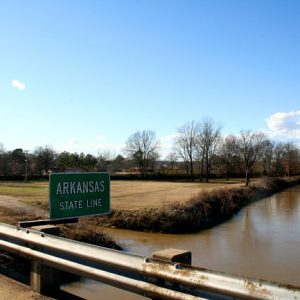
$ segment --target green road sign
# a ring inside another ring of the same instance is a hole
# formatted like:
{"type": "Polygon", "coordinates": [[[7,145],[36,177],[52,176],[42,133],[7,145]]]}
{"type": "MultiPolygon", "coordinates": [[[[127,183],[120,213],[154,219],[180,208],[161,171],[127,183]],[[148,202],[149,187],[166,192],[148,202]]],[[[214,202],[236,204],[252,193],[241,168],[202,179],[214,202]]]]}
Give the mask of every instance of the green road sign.
{"type": "Polygon", "coordinates": [[[50,214],[51,219],[69,218],[92,215],[106,214],[110,212],[110,177],[108,173],[52,173],[50,176],[49,186],[50,196],[49,194],[50,214]]]}

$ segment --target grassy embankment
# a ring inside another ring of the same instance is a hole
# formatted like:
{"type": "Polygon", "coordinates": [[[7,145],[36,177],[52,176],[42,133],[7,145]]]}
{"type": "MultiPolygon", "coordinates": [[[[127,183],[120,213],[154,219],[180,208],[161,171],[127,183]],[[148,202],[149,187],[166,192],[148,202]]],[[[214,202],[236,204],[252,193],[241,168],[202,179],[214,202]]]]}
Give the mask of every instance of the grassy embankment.
{"type": "Polygon", "coordinates": [[[271,195],[286,188],[300,183],[300,177],[291,179],[264,179],[247,187],[243,186],[228,188],[221,188],[209,190],[204,190],[196,195],[191,197],[188,201],[174,202],[164,205],[159,208],[145,208],[137,210],[113,210],[110,216],[98,217],[98,224],[102,225],[141,231],[146,231],[172,233],[182,233],[195,232],[218,224],[226,220],[238,212],[244,206],[252,202],[271,195]]]}

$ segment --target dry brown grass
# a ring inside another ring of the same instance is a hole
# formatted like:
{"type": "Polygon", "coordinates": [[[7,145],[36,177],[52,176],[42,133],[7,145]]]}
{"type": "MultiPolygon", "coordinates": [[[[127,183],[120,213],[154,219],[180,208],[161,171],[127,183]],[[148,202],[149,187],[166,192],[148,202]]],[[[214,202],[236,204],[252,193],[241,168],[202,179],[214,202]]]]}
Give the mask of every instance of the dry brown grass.
{"type": "Polygon", "coordinates": [[[168,182],[146,181],[111,181],[111,205],[112,209],[125,210],[133,210],[145,208],[157,208],[177,202],[184,202],[189,200],[200,192],[214,189],[227,187],[229,188],[243,186],[243,181],[235,180],[237,181],[213,181],[209,183],[189,182],[168,182]]]}
{"type": "MultiPolygon", "coordinates": [[[[230,187],[230,188],[240,186],[244,184],[243,180],[225,181],[211,181],[210,183],[188,182],[169,182],[147,181],[137,181],[122,180],[118,181],[111,181],[111,205],[112,209],[125,210],[133,210],[145,208],[158,208],[178,201],[183,202],[187,201],[202,191],[205,191],[217,188],[230,187]]],[[[28,183],[20,182],[0,182],[0,195],[7,195],[18,199],[29,204],[46,208],[48,207],[48,195],[49,191],[48,186],[48,182],[32,182],[28,183]]]]}
{"type": "Polygon", "coordinates": [[[35,219],[35,216],[28,214],[24,215],[24,213],[20,211],[11,209],[10,208],[0,207],[0,222],[15,225],[20,221],[24,221],[31,220],[35,219]]]}

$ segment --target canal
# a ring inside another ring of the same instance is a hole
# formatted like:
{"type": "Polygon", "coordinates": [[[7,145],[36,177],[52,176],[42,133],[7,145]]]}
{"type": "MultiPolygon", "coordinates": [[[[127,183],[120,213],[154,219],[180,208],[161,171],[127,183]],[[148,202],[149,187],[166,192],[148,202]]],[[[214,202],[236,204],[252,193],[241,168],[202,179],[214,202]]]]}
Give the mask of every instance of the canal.
{"type": "MultiPolygon", "coordinates": [[[[296,186],[251,204],[244,208],[235,216],[226,222],[213,228],[192,234],[176,235],[153,233],[145,233],[115,229],[104,229],[112,238],[127,251],[149,257],[154,251],[170,248],[184,249],[192,252],[192,265],[228,273],[280,282],[300,286],[300,186],[296,186]]],[[[140,296],[129,293],[83,278],[80,282],[75,282],[64,289],[86,299],[99,299],[100,294],[104,299],[117,299],[122,296],[122,300],[133,299],[146,299],[140,296]]]]}

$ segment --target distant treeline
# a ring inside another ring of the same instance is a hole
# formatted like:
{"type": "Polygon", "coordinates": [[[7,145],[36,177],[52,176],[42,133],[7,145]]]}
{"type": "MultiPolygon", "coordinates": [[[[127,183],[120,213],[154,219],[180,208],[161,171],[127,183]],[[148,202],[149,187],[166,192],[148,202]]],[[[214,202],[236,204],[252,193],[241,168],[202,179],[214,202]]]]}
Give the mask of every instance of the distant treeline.
{"type": "MultiPolygon", "coordinates": [[[[148,173],[148,175],[142,178],[139,173],[133,172],[135,173],[129,173],[123,172],[110,174],[110,180],[141,180],[146,181],[144,180],[151,181],[172,181],[181,182],[192,181],[191,175],[183,173],[179,174],[164,173],[158,171],[156,172],[148,173]]],[[[0,181],[23,181],[26,177],[23,175],[0,175],[0,181]]],[[[47,175],[28,175],[26,180],[35,181],[45,181],[49,180],[49,176],[51,172],[47,175]]],[[[224,179],[224,177],[217,177],[212,174],[211,179],[224,179]]],[[[231,176],[232,179],[238,178],[240,179],[242,175],[237,176],[231,176]]],[[[199,177],[193,180],[196,181],[200,181],[199,177]]],[[[258,176],[260,174],[254,174],[258,176]]]]}
{"type": "Polygon", "coordinates": [[[241,131],[239,135],[221,136],[221,128],[215,125],[211,119],[206,119],[201,122],[189,122],[178,129],[178,133],[174,139],[174,148],[164,160],[160,159],[160,150],[159,142],[155,136],[155,132],[148,130],[138,131],[131,135],[125,143],[124,154],[114,155],[108,151],[101,152],[97,155],[72,153],[66,151],[58,153],[50,146],[38,147],[32,152],[26,151],[20,148],[7,152],[0,143],[0,178],[15,179],[32,179],[46,177],[52,172],[94,172],[109,171],[113,179],[133,179],[174,180],[198,180],[207,182],[212,178],[229,178],[245,176],[246,184],[248,184],[250,176],[265,176],[288,177],[300,174],[300,149],[295,143],[274,143],[265,134],[248,131],[241,131]]]}

